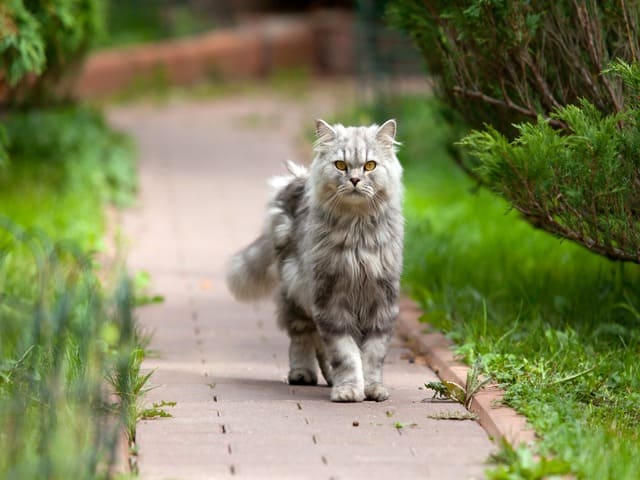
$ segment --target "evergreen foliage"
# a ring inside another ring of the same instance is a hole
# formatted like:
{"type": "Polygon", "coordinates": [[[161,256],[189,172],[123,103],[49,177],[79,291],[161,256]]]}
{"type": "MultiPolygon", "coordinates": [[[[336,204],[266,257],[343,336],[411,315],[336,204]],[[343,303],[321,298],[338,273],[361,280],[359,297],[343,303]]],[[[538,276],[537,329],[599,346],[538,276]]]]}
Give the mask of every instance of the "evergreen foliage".
{"type": "Polygon", "coordinates": [[[50,103],[69,96],[75,74],[89,48],[102,33],[104,14],[103,0],[8,0],[0,4],[0,97],[10,104],[41,104],[50,103]]]}
{"type": "Polygon", "coordinates": [[[391,21],[411,34],[436,80],[440,95],[471,126],[489,125],[485,131],[472,133],[460,143],[472,154],[458,160],[464,170],[481,183],[502,195],[534,225],[556,235],[575,241],[589,249],[610,258],[640,263],[640,137],[637,132],[640,116],[640,66],[639,22],[640,2],[577,0],[516,2],[501,0],[473,0],[439,1],[396,0],[389,9],[391,21]],[[537,124],[522,123],[533,118],[537,124]]]}
{"type": "Polygon", "coordinates": [[[640,108],[636,108],[640,91],[640,66],[631,67],[619,61],[614,68],[627,74],[627,82],[634,90],[630,96],[633,107],[618,114],[604,115],[590,102],[582,100],[579,105],[569,105],[551,113],[551,118],[566,125],[570,133],[565,133],[552,127],[549,120],[540,119],[537,124],[523,123],[516,125],[518,136],[511,142],[494,128],[489,126],[485,131],[474,131],[461,142],[480,163],[475,171],[481,180],[503,196],[532,222],[555,234],[578,242],[593,251],[612,258],[640,263],[640,108]]]}
{"type": "Polygon", "coordinates": [[[390,20],[410,34],[421,51],[431,73],[438,76],[438,85],[443,96],[474,127],[489,121],[503,131],[508,130],[511,124],[542,115],[547,118],[556,109],[585,97],[604,113],[621,112],[626,104],[621,82],[600,74],[614,59],[620,58],[630,63],[640,59],[639,32],[640,10],[638,1],[598,0],[534,0],[526,2],[515,2],[507,0],[394,0],[389,11],[390,20]]]}

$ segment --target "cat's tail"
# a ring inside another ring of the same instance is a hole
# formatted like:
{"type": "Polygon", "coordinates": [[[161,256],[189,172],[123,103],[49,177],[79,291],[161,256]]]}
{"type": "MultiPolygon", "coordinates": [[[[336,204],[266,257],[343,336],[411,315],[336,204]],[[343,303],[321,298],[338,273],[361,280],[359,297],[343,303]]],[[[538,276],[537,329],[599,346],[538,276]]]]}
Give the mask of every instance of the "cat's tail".
{"type": "Polygon", "coordinates": [[[308,174],[305,168],[288,161],[287,165],[290,175],[274,177],[269,182],[272,189],[272,197],[268,206],[267,215],[262,234],[248,246],[231,257],[227,265],[226,279],[228,288],[237,300],[249,302],[261,300],[270,296],[279,283],[279,275],[276,263],[276,247],[281,247],[288,239],[291,222],[287,211],[283,208],[282,193],[292,188],[293,184],[304,180],[308,174]]]}
{"type": "Polygon", "coordinates": [[[279,280],[275,262],[275,248],[268,235],[264,232],[251,244],[231,257],[227,266],[227,286],[235,298],[241,301],[256,301],[268,297],[276,287],[279,280]]]}

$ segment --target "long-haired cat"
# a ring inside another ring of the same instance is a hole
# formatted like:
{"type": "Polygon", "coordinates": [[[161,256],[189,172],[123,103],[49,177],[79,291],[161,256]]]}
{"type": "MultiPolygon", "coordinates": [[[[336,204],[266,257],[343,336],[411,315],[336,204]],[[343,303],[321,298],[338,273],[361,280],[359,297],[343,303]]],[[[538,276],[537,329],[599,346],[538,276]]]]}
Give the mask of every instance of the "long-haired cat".
{"type": "Polygon", "coordinates": [[[268,296],[277,289],[278,322],[290,337],[288,381],[292,384],[316,384],[318,364],[331,389],[331,401],[356,402],[366,399],[384,402],[390,395],[382,380],[382,368],[398,307],[399,282],[402,265],[403,232],[401,166],[396,156],[396,122],[390,119],[381,126],[345,127],[339,124],[331,126],[322,120],[317,120],[313,162],[309,170],[292,163],[288,164],[290,175],[273,178],[274,196],[269,204],[263,232],[254,242],[231,258],[228,266],[227,283],[235,298],[245,301],[254,301],[268,296]]]}

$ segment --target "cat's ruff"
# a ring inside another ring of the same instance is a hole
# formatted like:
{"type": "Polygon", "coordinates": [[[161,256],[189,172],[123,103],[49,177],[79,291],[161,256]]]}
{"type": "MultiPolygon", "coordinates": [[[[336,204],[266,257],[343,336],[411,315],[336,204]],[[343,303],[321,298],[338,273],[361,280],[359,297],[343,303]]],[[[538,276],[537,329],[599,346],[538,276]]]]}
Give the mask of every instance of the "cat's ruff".
{"type": "Polygon", "coordinates": [[[309,169],[287,162],[288,174],[270,179],[272,194],[261,236],[230,259],[227,270],[227,283],[234,296],[241,301],[255,301],[276,294],[279,325],[287,331],[291,340],[289,352],[290,365],[289,382],[295,384],[316,384],[318,365],[328,384],[332,385],[331,400],[339,401],[385,400],[390,394],[382,382],[382,366],[398,309],[399,282],[402,264],[403,233],[401,167],[396,155],[396,122],[390,119],[381,126],[357,127],[332,126],[321,120],[317,120],[313,162],[309,169]]]}

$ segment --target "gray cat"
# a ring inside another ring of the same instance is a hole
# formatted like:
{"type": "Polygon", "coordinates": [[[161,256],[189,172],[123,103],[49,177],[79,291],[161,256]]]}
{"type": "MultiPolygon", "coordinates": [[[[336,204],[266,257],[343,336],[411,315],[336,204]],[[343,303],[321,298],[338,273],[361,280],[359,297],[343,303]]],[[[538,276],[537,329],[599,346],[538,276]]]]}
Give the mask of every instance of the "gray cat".
{"type": "Polygon", "coordinates": [[[401,166],[395,154],[396,122],[390,119],[381,126],[357,127],[331,126],[319,119],[316,124],[315,155],[309,171],[292,163],[287,164],[291,175],[273,178],[274,196],[269,205],[263,232],[253,243],[232,257],[228,265],[227,280],[229,288],[238,300],[253,301],[269,296],[277,287],[278,322],[290,337],[290,368],[288,379],[291,384],[316,384],[318,364],[328,384],[332,385],[331,400],[338,402],[357,402],[365,399],[383,401],[390,396],[382,381],[382,368],[398,307],[399,282],[402,265],[403,232],[401,166]]]}

